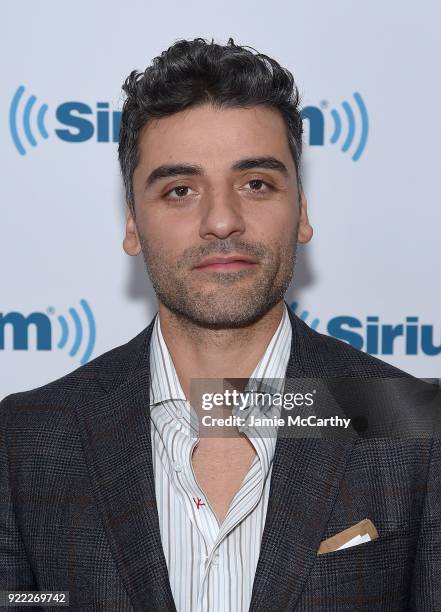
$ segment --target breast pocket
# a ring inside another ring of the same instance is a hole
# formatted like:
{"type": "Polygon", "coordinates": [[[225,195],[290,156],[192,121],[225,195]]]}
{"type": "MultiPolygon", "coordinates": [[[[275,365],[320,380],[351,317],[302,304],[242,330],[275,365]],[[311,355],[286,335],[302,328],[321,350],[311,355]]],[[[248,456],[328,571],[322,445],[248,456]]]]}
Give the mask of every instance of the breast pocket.
{"type": "Polygon", "coordinates": [[[314,563],[295,612],[351,612],[357,610],[365,612],[401,612],[408,608],[409,590],[417,537],[417,533],[401,532],[381,536],[377,539],[341,550],[318,555],[314,563]]]}
{"type": "Polygon", "coordinates": [[[405,529],[381,536],[374,540],[343,549],[318,555],[316,559],[309,577],[310,585],[330,581],[334,584],[355,580],[373,574],[404,569],[412,565],[415,552],[417,533],[405,529]]]}

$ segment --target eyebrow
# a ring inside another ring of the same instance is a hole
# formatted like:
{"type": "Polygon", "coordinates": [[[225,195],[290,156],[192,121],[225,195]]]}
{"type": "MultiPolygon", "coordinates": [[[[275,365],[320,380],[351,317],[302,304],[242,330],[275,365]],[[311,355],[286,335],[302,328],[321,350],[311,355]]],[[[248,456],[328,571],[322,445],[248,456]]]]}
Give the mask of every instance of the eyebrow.
{"type": "MultiPolygon", "coordinates": [[[[201,176],[205,174],[202,166],[194,164],[165,164],[158,167],[151,172],[147,178],[145,184],[146,189],[150,187],[156,182],[161,179],[184,175],[189,176],[201,176]]],[[[242,171],[257,168],[262,168],[275,170],[288,177],[289,172],[284,163],[272,156],[255,157],[244,158],[233,163],[231,167],[232,171],[242,171]]]]}
{"type": "Polygon", "coordinates": [[[268,169],[275,170],[279,172],[285,176],[288,176],[288,170],[284,163],[274,157],[270,156],[262,156],[264,157],[250,158],[245,158],[234,163],[232,167],[233,171],[241,171],[256,168],[263,168],[268,169]]]}
{"type": "Polygon", "coordinates": [[[160,179],[184,175],[202,175],[204,174],[202,166],[190,164],[166,164],[158,167],[151,172],[147,178],[145,185],[146,189],[151,186],[160,179]]]}

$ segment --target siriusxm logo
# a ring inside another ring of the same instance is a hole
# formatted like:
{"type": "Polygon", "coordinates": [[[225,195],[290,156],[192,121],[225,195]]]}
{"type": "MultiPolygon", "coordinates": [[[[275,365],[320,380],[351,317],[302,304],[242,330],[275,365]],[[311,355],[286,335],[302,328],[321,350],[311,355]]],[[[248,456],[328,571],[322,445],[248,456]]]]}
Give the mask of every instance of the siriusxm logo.
{"type": "MultiPolygon", "coordinates": [[[[356,162],[364,151],[368,136],[368,114],[362,98],[358,92],[353,92],[353,102],[343,101],[340,109],[336,108],[328,109],[329,104],[325,101],[319,106],[307,106],[302,109],[302,117],[309,129],[309,146],[323,146],[328,143],[339,146],[342,152],[351,154],[351,159],[356,162]]],[[[94,106],[80,101],[67,101],[57,106],[54,113],[59,126],[54,129],[56,137],[68,143],[79,143],[94,139],[100,143],[118,142],[121,118],[121,111],[110,110],[110,104],[106,102],[97,102],[94,106]]],[[[30,147],[35,147],[41,139],[45,140],[49,138],[49,132],[46,122],[49,106],[38,102],[36,96],[25,94],[25,87],[21,85],[12,97],[9,114],[9,124],[12,140],[19,154],[24,156],[30,147]]]]}
{"type": "Polygon", "coordinates": [[[12,334],[12,340],[11,345],[13,350],[29,350],[29,327],[34,326],[36,339],[35,344],[36,350],[43,351],[49,351],[54,348],[67,350],[70,357],[78,357],[80,364],[84,364],[90,359],[95,345],[96,331],[94,316],[88,303],[85,299],[80,299],[82,318],[77,309],[72,307],[68,309],[68,317],[62,314],[55,316],[55,310],[52,306],[48,308],[47,313],[39,312],[33,312],[26,316],[19,312],[0,313],[0,350],[5,350],[5,331],[10,330],[12,334]],[[54,346],[53,334],[54,321],[57,321],[58,335],[58,340],[54,346]]]}
{"type": "MultiPolygon", "coordinates": [[[[406,316],[405,322],[396,324],[381,323],[379,316],[367,316],[364,321],[353,316],[345,315],[331,318],[327,323],[326,332],[331,336],[347,342],[356,348],[373,355],[392,355],[400,353],[408,355],[424,354],[430,356],[436,356],[441,354],[441,344],[435,345],[434,335],[435,330],[433,325],[419,323],[418,316],[406,316]]],[[[297,314],[303,321],[308,322],[309,312],[305,310],[297,314]]],[[[308,325],[313,329],[317,329],[320,323],[319,318],[314,318],[308,325]]],[[[297,308],[299,303],[293,302],[289,305],[294,312],[297,308]]]]}
{"type": "MultiPolygon", "coordinates": [[[[65,142],[74,143],[84,142],[95,137],[98,142],[118,142],[121,117],[121,111],[110,111],[108,102],[97,102],[95,109],[83,102],[75,101],[61,103],[55,110],[55,116],[60,126],[54,130],[56,136],[65,142]]],[[[30,145],[34,148],[38,143],[37,138],[47,139],[49,135],[46,123],[47,112],[49,108],[47,104],[38,104],[35,94],[25,98],[25,86],[20,86],[16,91],[11,102],[9,114],[9,124],[12,140],[17,150],[21,155],[25,155],[30,145]]]]}

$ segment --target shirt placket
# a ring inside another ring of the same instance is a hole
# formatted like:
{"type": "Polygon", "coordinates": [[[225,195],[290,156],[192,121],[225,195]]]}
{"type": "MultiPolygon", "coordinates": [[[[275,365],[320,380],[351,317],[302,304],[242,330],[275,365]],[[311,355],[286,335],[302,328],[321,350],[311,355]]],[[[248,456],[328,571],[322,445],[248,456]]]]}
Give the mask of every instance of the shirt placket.
{"type": "MultiPolygon", "coordinates": [[[[208,500],[197,482],[192,463],[192,452],[199,440],[195,435],[195,429],[179,429],[173,439],[170,458],[173,470],[173,482],[182,499],[184,507],[190,519],[202,536],[206,544],[208,551],[212,549],[218,533],[220,526],[216,516],[209,504],[208,500]]],[[[188,405],[184,407],[188,414],[190,409],[188,405]]]]}
{"type": "Polygon", "coordinates": [[[181,433],[182,439],[176,436],[172,451],[172,462],[174,473],[174,484],[180,496],[188,516],[199,532],[205,544],[205,550],[202,569],[197,608],[197,612],[204,612],[208,611],[209,595],[208,574],[212,566],[217,569],[219,558],[216,542],[220,527],[219,522],[204,493],[197,483],[192,464],[192,452],[199,439],[181,433]]]}
{"type": "Polygon", "coordinates": [[[223,557],[227,538],[234,528],[251,513],[258,503],[262,494],[263,486],[260,451],[252,465],[255,469],[257,463],[259,466],[259,471],[253,473],[252,469],[249,470],[239,490],[234,497],[231,503],[230,508],[220,528],[211,553],[206,564],[199,595],[197,612],[205,612],[208,610],[213,609],[213,605],[210,601],[210,591],[216,592],[216,585],[219,579],[219,573],[223,571],[224,561],[223,557]],[[252,497],[246,492],[251,480],[255,480],[255,486],[252,493],[252,497]],[[231,512],[238,500],[241,496],[245,497],[240,501],[244,503],[236,508],[231,512]],[[210,583],[215,587],[210,589],[210,583]]]}
{"type": "MultiPolygon", "coordinates": [[[[262,493],[261,454],[261,449],[257,449],[257,456],[253,464],[260,463],[259,476],[250,469],[240,489],[233,498],[232,505],[237,501],[237,497],[244,494],[249,486],[251,479],[255,479],[252,498],[246,493],[243,506],[236,509],[234,513],[228,512],[221,526],[203,491],[199,486],[193,469],[192,460],[193,449],[199,441],[193,429],[193,437],[189,431],[178,430],[173,440],[171,460],[174,474],[173,479],[175,486],[181,497],[188,516],[199,531],[206,545],[207,554],[200,586],[198,602],[198,612],[204,612],[208,609],[209,601],[209,576],[213,582],[218,578],[213,572],[221,572],[222,564],[222,545],[228,535],[253,509],[257,504],[262,493]]],[[[185,409],[191,413],[192,408],[187,402],[185,409]]]]}

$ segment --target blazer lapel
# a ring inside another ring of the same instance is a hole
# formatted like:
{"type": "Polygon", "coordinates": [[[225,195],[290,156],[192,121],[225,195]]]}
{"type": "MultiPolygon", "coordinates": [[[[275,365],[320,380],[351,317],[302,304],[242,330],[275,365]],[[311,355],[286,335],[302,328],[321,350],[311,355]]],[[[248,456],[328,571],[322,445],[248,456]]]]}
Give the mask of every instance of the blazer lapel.
{"type": "MultiPolygon", "coordinates": [[[[88,397],[77,408],[79,426],[93,489],[113,556],[135,610],[141,612],[176,612],[168,576],[168,572],[161,542],[153,473],[149,406],[149,348],[154,319],[145,331],[141,353],[126,356],[139,366],[123,383],[109,393],[101,394],[92,402],[88,397]]],[[[114,377],[110,371],[107,375],[110,386],[114,377]]]]}
{"type": "MultiPolygon", "coordinates": [[[[345,471],[345,467],[357,436],[355,432],[350,432],[339,441],[313,437],[283,437],[279,435],[276,444],[267,513],[260,554],[254,581],[250,612],[289,610],[294,610],[313,564],[345,471]]],[[[303,337],[306,332],[287,304],[293,328],[291,352],[286,374],[287,384],[284,391],[289,391],[289,379],[310,377],[320,379],[312,366],[311,345],[305,355],[303,343],[308,344],[308,338],[303,337]],[[304,359],[307,354],[309,363],[304,359]]],[[[282,414],[286,419],[288,415],[285,409],[282,414]]]]}

